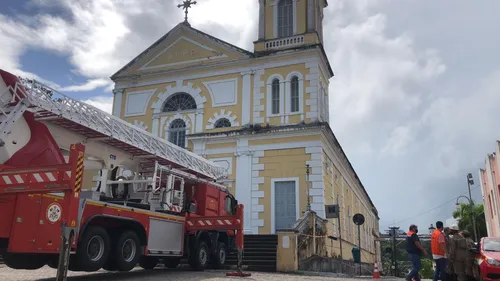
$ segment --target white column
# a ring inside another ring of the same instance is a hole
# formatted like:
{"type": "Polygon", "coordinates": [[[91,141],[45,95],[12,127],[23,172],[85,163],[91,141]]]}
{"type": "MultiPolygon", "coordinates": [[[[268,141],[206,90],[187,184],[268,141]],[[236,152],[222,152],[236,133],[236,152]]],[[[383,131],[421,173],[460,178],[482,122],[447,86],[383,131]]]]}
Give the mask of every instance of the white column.
{"type": "Polygon", "coordinates": [[[307,31],[310,32],[314,31],[314,25],[315,21],[314,12],[314,0],[308,0],[307,5],[307,31]]]}
{"type": "Polygon", "coordinates": [[[159,116],[155,115],[157,116],[154,115],[152,121],[152,134],[156,136],[160,136],[159,133],[159,116]]]}
{"type": "Polygon", "coordinates": [[[113,90],[114,98],[113,109],[113,113],[111,113],[115,116],[120,117],[121,113],[122,101],[124,89],[115,89],[116,90],[113,90]]]}
{"type": "Polygon", "coordinates": [[[241,124],[242,126],[251,123],[250,117],[251,107],[251,75],[255,72],[253,71],[249,71],[245,72],[242,72],[241,75],[243,76],[242,91],[242,119],[241,124]]]}
{"type": "Polygon", "coordinates": [[[297,0],[293,0],[293,24],[292,22],[293,26],[293,35],[296,35],[297,33],[297,0]]]}
{"type": "Polygon", "coordinates": [[[265,0],[259,0],[259,24],[258,39],[261,40],[265,39],[265,0]]]}
{"type": "Polygon", "coordinates": [[[239,151],[235,153],[236,159],[236,185],[235,189],[236,197],[239,203],[244,205],[244,231],[247,235],[251,233],[251,224],[252,216],[251,218],[252,208],[251,203],[252,193],[251,189],[252,171],[252,158],[253,152],[249,151],[239,151]]]}
{"type": "Polygon", "coordinates": [[[198,110],[197,112],[196,110],[195,127],[195,133],[202,133],[203,131],[203,124],[204,114],[202,110],[198,110]]]}

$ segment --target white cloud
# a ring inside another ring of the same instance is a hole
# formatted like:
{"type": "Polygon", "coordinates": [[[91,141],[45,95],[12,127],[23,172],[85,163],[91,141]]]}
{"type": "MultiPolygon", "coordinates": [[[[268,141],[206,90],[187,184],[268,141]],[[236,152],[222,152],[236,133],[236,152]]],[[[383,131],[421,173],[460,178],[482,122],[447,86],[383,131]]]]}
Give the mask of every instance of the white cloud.
{"type": "Polygon", "coordinates": [[[84,100],[82,101],[104,111],[111,114],[112,113],[113,101],[113,97],[103,96],[97,96],[90,99],[84,100]]]}
{"type": "Polygon", "coordinates": [[[72,92],[89,91],[94,90],[97,88],[102,87],[106,87],[112,85],[113,85],[112,81],[108,79],[109,80],[103,79],[91,79],[93,80],[89,80],[85,83],[80,85],[77,85],[62,87],[58,90],[61,91],[72,92]]]}

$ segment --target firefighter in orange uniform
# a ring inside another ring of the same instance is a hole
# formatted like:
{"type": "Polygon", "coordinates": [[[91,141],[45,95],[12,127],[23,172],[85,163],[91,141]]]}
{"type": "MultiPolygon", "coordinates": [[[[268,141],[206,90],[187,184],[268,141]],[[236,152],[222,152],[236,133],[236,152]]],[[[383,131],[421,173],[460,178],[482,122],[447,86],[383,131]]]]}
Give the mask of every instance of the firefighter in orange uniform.
{"type": "Polygon", "coordinates": [[[436,228],[431,235],[431,250],[433,258],[435,262],[435,271],[433,281],[441,280],[446,281],[447,269],[446,246],[446,241],[445,236],[443,232],[443,221],[436,221],[436,228]]]}

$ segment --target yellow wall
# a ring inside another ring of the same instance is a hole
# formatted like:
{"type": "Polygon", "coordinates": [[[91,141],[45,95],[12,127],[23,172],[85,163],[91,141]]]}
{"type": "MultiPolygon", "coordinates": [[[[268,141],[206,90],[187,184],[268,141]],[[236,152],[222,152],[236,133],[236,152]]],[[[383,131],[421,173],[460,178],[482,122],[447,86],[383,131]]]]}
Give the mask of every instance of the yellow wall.
{"type": "Polygon", "coordinates": [[[260,184],[260,191],[264,191],[264,198],[259,198],[259,204],[264,205],[265,212],[259,214],[259,219],[264,220],[264,226],[259,228],[259,233],[262,234],[271,233],[271,179],[276,178],[280,178],[299,177],[299,201],[300,214],[305,210],[307,199],[306,181],[304,169],[306,162],[310,160],[310,155],[305,153],[305,148],[298,148],[296,149],[285,149],[264,151],[264,157],[259,159],[259,164],[264,164],[264,170],[259,172],[259,176],[264,178],[264,184],[260,184]]]}
{"type": "MultiPolygon", "coordinates": [[[[325,188],[325,204],[336,204],[338,193],[338,198],[340,210],[340,225],[341,223],[343,246],[342,244],[344,258],[348,257],[352,257],[351,251],[353,247],[357,247],[358,243],[358,234],[357,227],[352,221],[352,216],[357,213],[362,213],[365,217],[365,223],[361,228],[361,236],[362,260],[366,262],[374,262],[375,258],[373,254],[375,253],[374,242],[375,237],[373,236],[371,231],[373,220],[370,212],[364,208],[360,202],[361,199],[356,196],[352,189],[327,154],[323,152],[323,180],[325,188]],[[344,195],[342,198],[342,183],[344,187],[344,195]],[[344,212],[342,206],[343,201],[345,206],[344,212]],[[368,228],[368,239],[366,239],[367,233],[368,228]],[[350,213],[348,215],[348,209],[350,209],[350,213]],[[332,197],[332,190],[334,194],[332,197]]],[[[329,255],[335,256],[340,254],[340,241],[327,241],[327,248],[329,255]]],[[[338,219],[330,219],[328,225],[328,235],[338,234],[338,219]]],[[[376,231],[379,231],[377,226],[376,231]]]]}

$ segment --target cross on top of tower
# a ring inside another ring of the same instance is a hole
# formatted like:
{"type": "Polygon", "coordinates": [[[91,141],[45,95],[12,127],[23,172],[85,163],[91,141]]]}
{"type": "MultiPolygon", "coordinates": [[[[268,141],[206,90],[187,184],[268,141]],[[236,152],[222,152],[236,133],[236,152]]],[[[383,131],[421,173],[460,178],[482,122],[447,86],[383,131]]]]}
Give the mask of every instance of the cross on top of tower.
{"type": "Polygon", "coordinates": [[[178,8],[181,8],[185,10],[185,18],[184,22],[187,23],[188,23],[188,9],[191,8],[191,5],[194,5],[198,3],[195,1],[188,0],[184,0],[183,3],[178,5],[178,8]]]}

